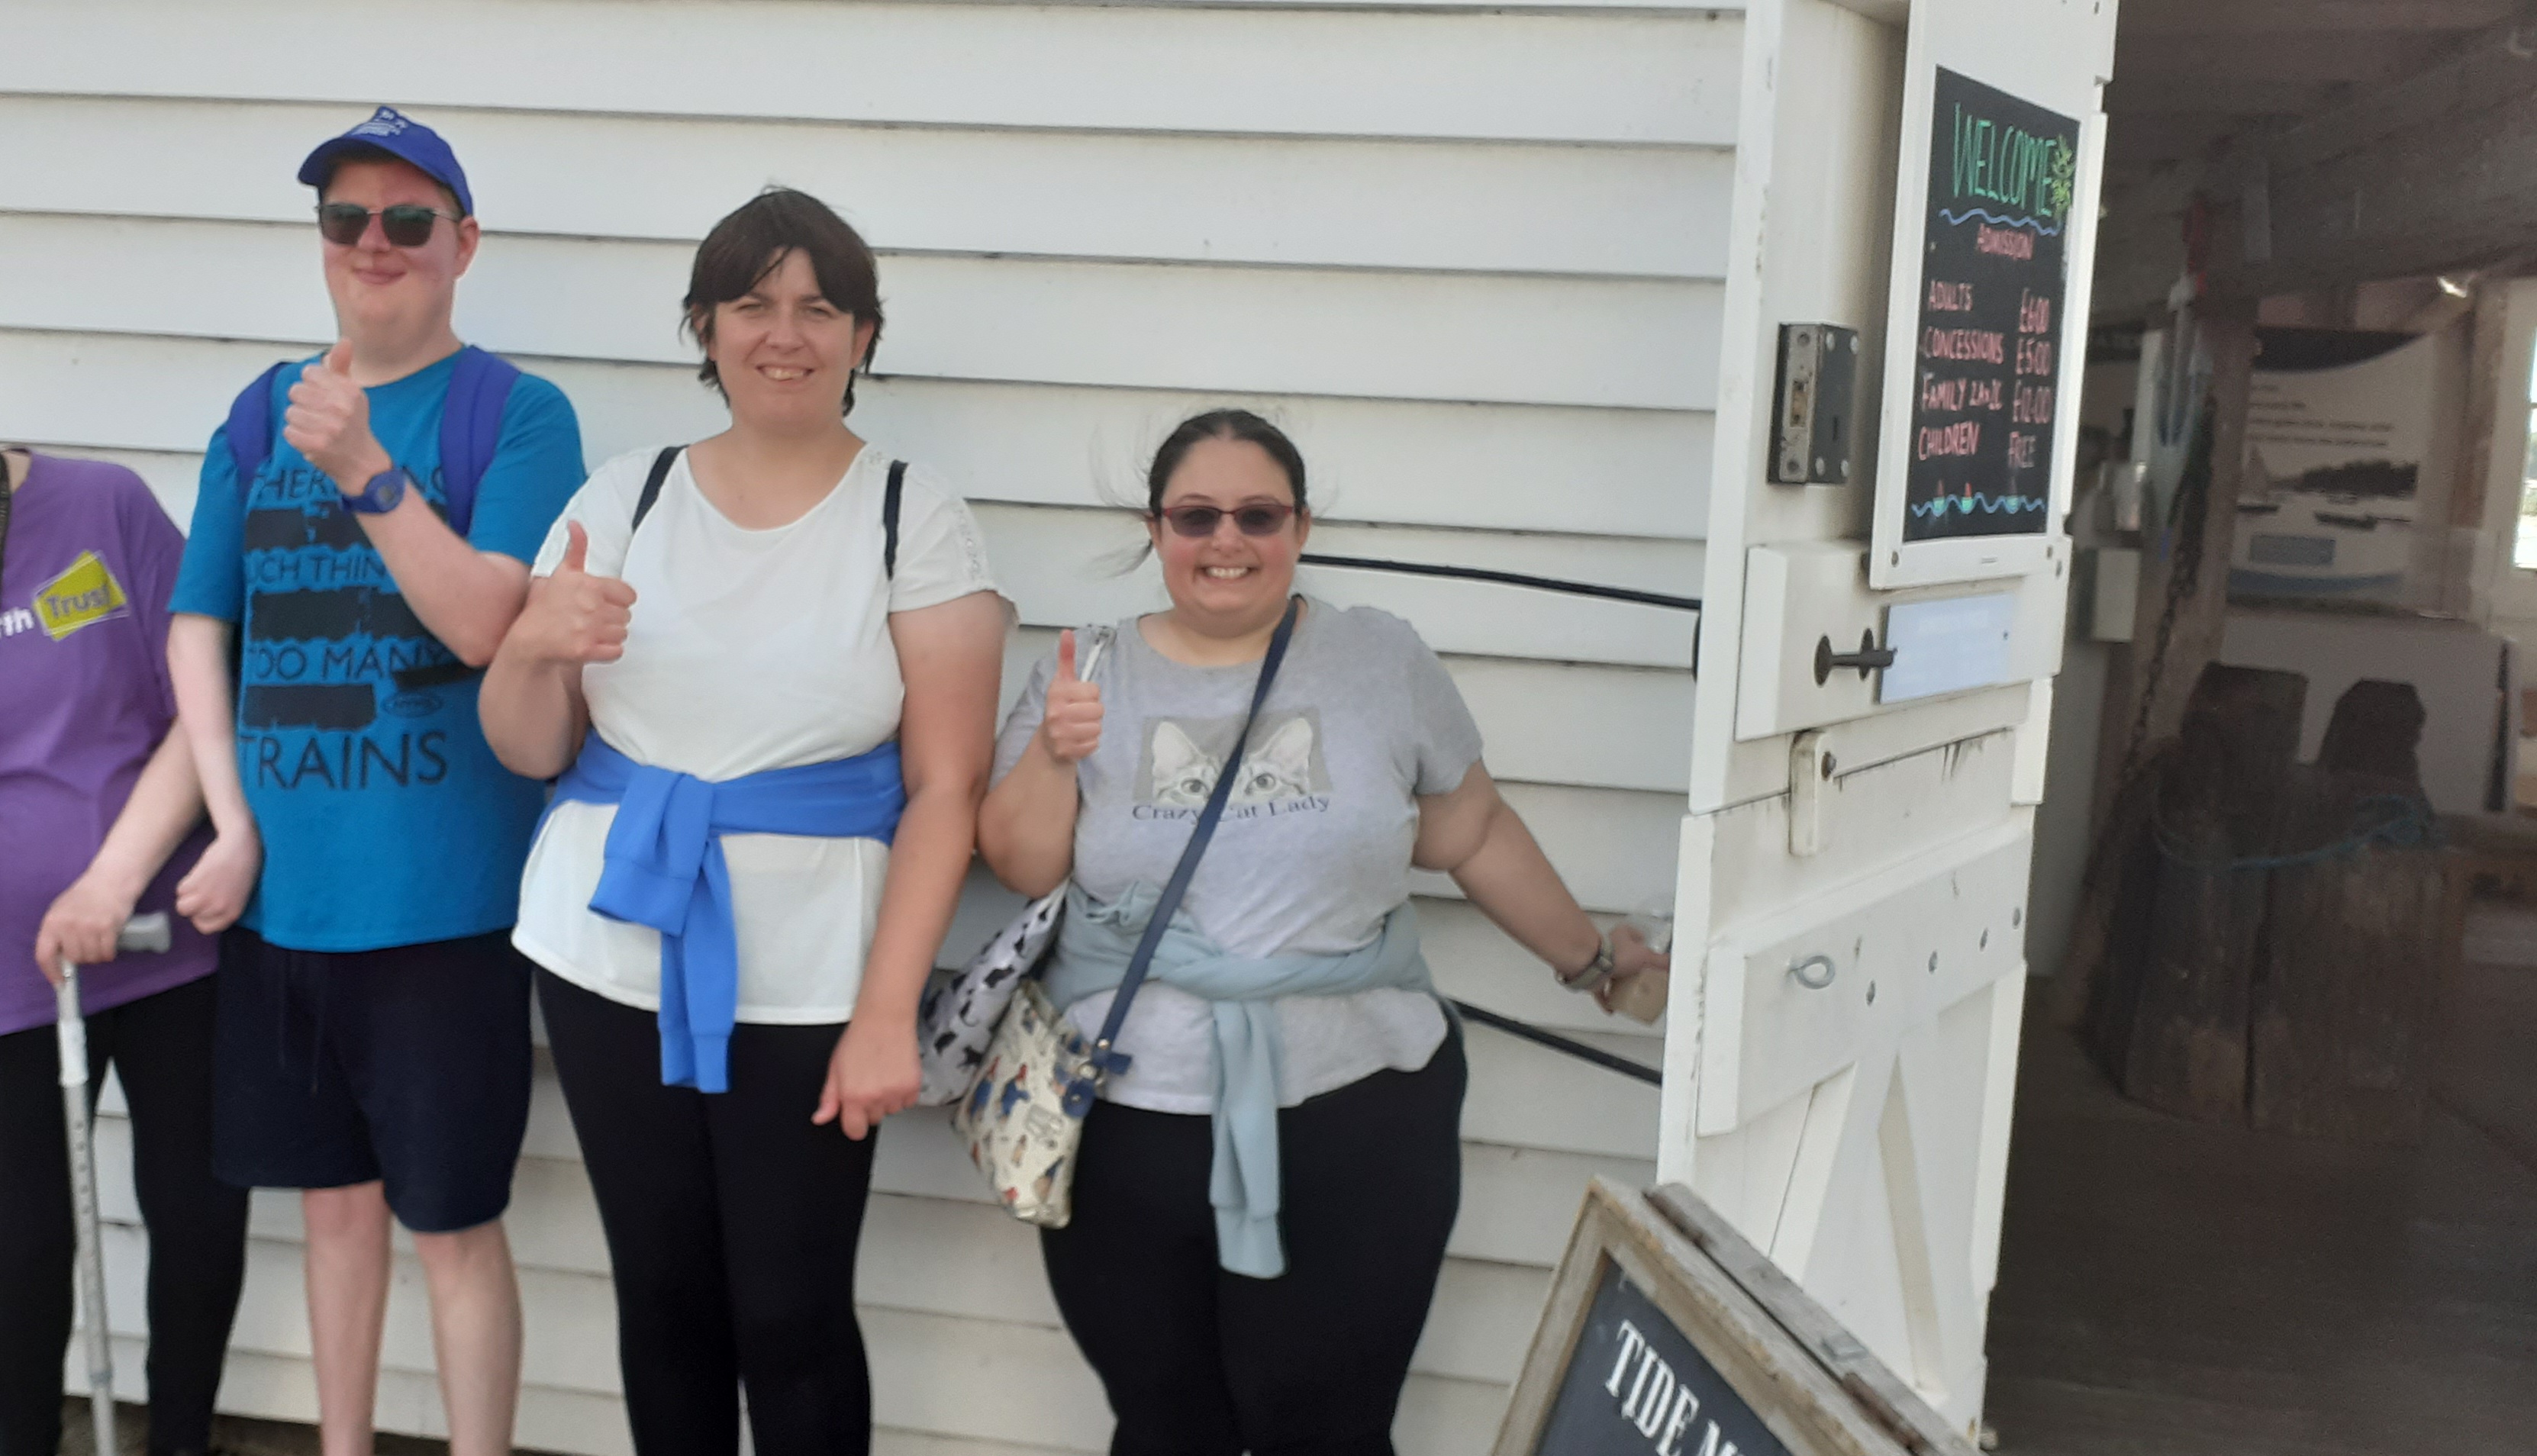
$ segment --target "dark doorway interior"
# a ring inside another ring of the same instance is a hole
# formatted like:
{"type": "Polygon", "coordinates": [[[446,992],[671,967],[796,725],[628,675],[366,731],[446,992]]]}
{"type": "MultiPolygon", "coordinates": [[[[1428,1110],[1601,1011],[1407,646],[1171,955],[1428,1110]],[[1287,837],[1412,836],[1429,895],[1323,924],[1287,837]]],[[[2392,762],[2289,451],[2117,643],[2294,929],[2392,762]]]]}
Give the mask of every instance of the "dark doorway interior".
{"type": "Polygon", "coordinates": [[[2408,1149],[2370,1148],[2180,1119],[2124,1101],[2088,1060],[2075,1039],[2039,1012],[2031,1016],[2020,1075],[1998,1284],[1990,1317],[1987,1417],[2008,1456],[2469,1456],[2537,1451],[2537,919],[2469,940],[2493,948],[2462,974],[2423,1141],[2408,1149]]]}

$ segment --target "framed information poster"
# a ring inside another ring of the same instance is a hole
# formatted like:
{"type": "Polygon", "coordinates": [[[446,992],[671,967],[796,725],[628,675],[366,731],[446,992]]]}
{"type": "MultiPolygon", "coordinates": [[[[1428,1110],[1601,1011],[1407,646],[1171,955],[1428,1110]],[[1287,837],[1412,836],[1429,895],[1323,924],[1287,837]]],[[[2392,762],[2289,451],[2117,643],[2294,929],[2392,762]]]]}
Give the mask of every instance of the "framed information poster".
{"type": "Polygon", "coordinates": [[[2072,277],[2071,259],[2092,256],[2083,225],[2094,189],[2093,127],[1942,65],[1930,65],[1907,98],[1906,137],[1926,137],[1925,156],[1907,146],[1897,235],[1870,579],[1878,589],[2006,576],[2044,569],[2061,531],[2085,336],[2085,279],[2072,277]]]}

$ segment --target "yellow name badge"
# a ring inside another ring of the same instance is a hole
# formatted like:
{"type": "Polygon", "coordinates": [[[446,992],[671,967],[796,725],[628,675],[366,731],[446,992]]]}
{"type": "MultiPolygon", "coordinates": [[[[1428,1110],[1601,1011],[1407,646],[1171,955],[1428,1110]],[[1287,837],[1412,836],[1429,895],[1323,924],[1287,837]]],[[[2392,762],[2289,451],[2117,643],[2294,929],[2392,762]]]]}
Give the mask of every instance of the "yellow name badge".
{"type": "Polygon", "coordinates": [[[124,614],[129,602],[123,589],[95,551],[83,552],[63,573],[37,588],[32,605],[48,636],[58,641],[85,626],[124,614]]]}

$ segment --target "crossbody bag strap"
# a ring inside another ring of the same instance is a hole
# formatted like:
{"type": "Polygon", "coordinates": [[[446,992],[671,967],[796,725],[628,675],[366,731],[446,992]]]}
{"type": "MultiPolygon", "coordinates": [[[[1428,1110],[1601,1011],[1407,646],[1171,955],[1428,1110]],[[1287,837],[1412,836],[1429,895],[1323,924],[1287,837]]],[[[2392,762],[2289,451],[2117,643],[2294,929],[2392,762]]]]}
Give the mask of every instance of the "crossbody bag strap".
{"type": "Polygon", "coordinates": [[[893,460],[887,472],[882,516],[884,535],[884,566],[885,580],[894,580],[899,541],[899,525],[904,482],[908,467],[904,460],[893,460]]]}
{"type": "Polygon", "coordinates": [[[1094,1046],[1094,1062],[1107,1072],[1111,1049],[1162,938],[1225,808],[1250,736],[1287,650],[1299,616],[1301,601],[1294,598],[1271,638],[1243,727],[1176,867],[1162,891],[1111,1003],[1094,1046]]]}
{"type": "Polygon", "coordinates": [[[638,530],[644,519],[653,508],[668,475],[678,456],[685,448],[683,444],[662,448],[657,455],[647,476],[632,514],[629,535],[638,530]]]}

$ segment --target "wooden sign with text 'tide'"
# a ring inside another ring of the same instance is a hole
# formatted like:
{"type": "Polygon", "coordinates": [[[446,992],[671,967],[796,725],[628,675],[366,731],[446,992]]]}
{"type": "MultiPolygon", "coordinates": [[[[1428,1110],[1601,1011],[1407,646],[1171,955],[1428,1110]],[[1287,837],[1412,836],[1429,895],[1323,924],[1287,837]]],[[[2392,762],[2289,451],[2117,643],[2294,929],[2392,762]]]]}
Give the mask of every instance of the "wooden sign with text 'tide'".
{"type": "Polygon", "coordinates": [[[1686,1188],[1669,1183],[1640,1194],[1599,1178],[1593,1181],[1494,1449],[1494,1456],[1975,1456],[1974,1449],[1835,1319],[1686,1188]]]}

